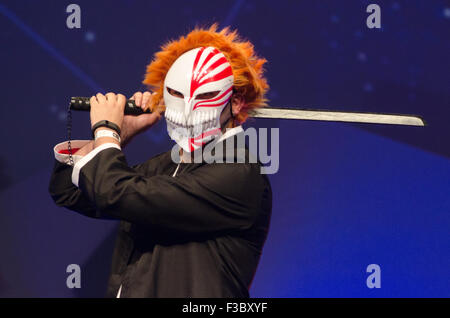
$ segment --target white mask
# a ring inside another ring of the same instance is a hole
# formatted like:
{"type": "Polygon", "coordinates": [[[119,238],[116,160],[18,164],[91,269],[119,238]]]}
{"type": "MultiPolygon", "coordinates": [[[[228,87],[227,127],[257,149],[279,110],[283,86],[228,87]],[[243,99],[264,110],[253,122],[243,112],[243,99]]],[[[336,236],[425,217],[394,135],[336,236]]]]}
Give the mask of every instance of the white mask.
{"type": "Polygon", "coordinates": [[[231,99],[234,79],[231,66],[224,54],[214,47],[199,47],[184,53],[171,66],[165,78],[163,96],[166,107],[165,114],[169,136],[186,152],[191,152],[201,147],[208,141],[221,135],[220,118],[222,111],[231,99]]]}

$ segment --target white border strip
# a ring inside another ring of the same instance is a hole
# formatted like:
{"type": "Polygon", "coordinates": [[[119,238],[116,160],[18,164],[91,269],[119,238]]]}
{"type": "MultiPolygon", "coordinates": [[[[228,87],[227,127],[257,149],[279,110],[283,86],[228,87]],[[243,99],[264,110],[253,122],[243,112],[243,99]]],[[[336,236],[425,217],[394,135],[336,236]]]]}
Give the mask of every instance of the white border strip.
{"type": "MultiPolygon", "coordinates": [[[[54,153],[55,159],[62,163],[67,164],[69,164],[69,155],[67,154],[62,154],[58,152],[61,150],[67,150],[68,148],[68,141],[63,142],[59,143],[54,147],[54,153]]],[[[74,148],[81,148],[90,142],[92,140],[71,140],[71,147],[74,148]]],[[[72,157],[73,157],[74,164],[78,162],[83,156],[74,154],[72,157]]]]}
{"type": "Polygon", "coordinates": [[[74,185],[78,187],[79,177],[80,172],[83,167],[100,152],[103,150],[110,148],[115,148],[121,150],[120,146],[115,143],[105,143],[96,148],[90,152],[77,162],[74,166],[72,174],[72,182],[74,185]]]}

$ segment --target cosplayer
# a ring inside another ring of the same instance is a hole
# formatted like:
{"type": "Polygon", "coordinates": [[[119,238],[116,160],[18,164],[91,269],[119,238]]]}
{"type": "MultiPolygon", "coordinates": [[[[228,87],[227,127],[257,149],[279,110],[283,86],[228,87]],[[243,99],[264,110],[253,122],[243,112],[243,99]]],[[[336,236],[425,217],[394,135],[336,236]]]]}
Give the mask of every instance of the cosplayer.
{"type": "Polygon", "coordinates": [[[119,232],[114,251],[107,293],[107,297],[248,297],[250,288],[268,232],[272,205],[271,188],[266,175],[260,173],[260,163],[208,163],[191,160],[209,144],[221,147],[227,140],[243,133],[242,124],[247,119],[248,111],[266,105],[264,95],[268,88],[263,72],[265,60],[256,56],[252,44],[226,28],[219,32],[215,24],[208,29],[197,28],[185,36],[165,44],[148,65],[144,82],[154,93],[137,93],[133,95],[136,105],[145,110],[149,107],[153,113],[136,116],[124,115],[125,96],[118,94],[98,94],[91,98],[91,121],[95,140],[71,140],[72,157],[68,156],[68,141],[54,146],[55,164],[48,189],[56,204],[89,217],[120,220],[119,232]],[[129,167],[122,149],[132,138],[153,125],[163,114],[166,119],[168,133],[178,146],[181,162],[173,162],[170,150],[137,165],[129,167]]]}

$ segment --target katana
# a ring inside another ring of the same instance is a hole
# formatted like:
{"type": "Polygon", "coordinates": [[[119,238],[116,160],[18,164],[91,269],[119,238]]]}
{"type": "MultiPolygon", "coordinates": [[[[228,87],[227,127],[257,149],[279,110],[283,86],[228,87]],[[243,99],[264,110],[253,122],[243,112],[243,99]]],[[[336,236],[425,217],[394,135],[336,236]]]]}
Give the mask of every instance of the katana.
{"type": "MultiPolygon", "coordinates": [[[[272,107],[268,107],[260,108],[249,111],[249,116],[255,118],[289,119],[300,120],[328,121],[339,122],[367,123],[378,124],[407,125],[414,126],[425,126],[423,119],[415,115],[393,114],[354,112],[309,109],[293,108],[272,107]]],[[[89,111],[90,107],[89,97],[71,97],[70,109],[74,110],[89,111]]],[[[141,108],[136,106],[133,100],[126,100],[125,110],[125,114],[134,115],[139,115],[145,113],[150,113],[150,110],[143,112],[141,108]]]]}
{"type": "Polygon", "coordinates": [[[405,125],[416,126],[425,126],[423,119],[415,115],[391,114],[376,113],[354,112],[335,111],[327,110],[318,110],[294,108],[266,107],[264,108],[254,109],[249,112],[249,116],[256,118],[288,119],[301,120],[329,121],[340,122],[366,123],[381,124],[405,125]]]}

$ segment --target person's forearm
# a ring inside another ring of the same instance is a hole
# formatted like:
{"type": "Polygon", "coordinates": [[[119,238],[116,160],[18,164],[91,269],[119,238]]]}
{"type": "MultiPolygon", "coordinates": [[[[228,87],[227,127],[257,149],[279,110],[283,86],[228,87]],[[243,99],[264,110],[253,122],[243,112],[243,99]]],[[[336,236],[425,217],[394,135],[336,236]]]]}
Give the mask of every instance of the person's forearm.
{"type": "Polygon", "coordinates": [[[86,155],[91,151],[94,149],[94,140],[92,140],[77,151],[76,154],[82,156],[86,155]]]}
{"type": "Polygon", "coordinates": [[[123,136],[121,136],[121,141],[120,145],[122,149],[128,145],[131,140],[132,140],[134,136],[129,136],[131,137],[127,136],[124,132],[123,136]]]}
{"type": "Polygon", "coordinates": [[[77,155],[84,156],[86,155],[94,149],[99,146],[105,143],[114,143],[118,144],[121,148],[123,148],[128,144],[131,139],[126,137],[122,139],[122,141],[119,145],[119,142],[114,138],[106,137],[102,137],[95,140],[93,140],[89,142],[81,148],[76,152],[77,155]]]}

